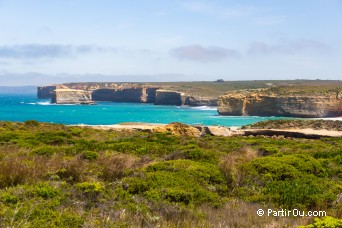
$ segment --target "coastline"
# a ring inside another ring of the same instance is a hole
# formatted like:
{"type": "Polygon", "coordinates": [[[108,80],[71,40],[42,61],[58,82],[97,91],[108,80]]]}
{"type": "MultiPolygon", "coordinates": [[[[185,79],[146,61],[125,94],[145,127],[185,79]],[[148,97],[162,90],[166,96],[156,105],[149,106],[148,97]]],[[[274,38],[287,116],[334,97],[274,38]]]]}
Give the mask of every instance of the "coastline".
{"type": "MultiPolygon", "coordinates": [[[[166,124],[154,123],[132,122],[123,122],[123,123],[108,125],[84,125],[86,124],[72,125],[73,126],[88,127],[101,130],[135,131],[160,132],[169,132],[173,134],[180,135],[186,135],[188,134],[196,136],[201,136],[207,134],[217,136],[223,136],[227,137],[234,136],[277,136],[301,138],[308,138],[331,137],[342,137],[342,131],[322,129],[302,128],[291,128],[269,129],[254,129],[250,128],[242,129],[236,126],[231,127],[221,126],[210,126],[194,125],[190,125],[179,123],[174,123],[166,124]],[[174,129],[178,127],[176,127],[174,126],[178,124],[183,128],[189,128],[191,133],[180,133],[178,129],[175,133],[174,129]]],[[[332,119],[342,121],[342,118],[332,119]]]]}

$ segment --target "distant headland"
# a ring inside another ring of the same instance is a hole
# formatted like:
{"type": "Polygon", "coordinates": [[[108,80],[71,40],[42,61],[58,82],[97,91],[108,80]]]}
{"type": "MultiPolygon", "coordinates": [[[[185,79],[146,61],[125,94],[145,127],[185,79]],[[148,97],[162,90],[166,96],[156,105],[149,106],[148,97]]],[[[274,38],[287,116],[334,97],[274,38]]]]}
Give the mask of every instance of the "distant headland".
{"type": "Polygon", "coordinates": [[[213,82],[169,82],[159,83],[155,82],[149,83],[119,83],[113,82],[103,83],[91,82],[58,84],[38,87],[37,98],[50,99],[52,103],[63,104],[93,104],[99,101],[146,103],[152,103],[156,105],[160,105],[217,106],[219,115],[238,116],[244,115],[257,116],[278,116],[307,118],[328,117],[338,117],[342,116],[342,81],[318,80],[296,80],[274,81],[229,81],[217,80],[213,82]]]}

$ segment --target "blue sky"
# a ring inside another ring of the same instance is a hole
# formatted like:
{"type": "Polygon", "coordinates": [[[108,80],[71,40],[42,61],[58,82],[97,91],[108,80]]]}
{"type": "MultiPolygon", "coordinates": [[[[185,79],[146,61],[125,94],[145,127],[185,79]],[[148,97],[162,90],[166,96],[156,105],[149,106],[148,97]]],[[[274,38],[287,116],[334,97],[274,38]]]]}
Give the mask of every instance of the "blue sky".
{"type": "Polygon", "coordinates": [[[260,0],[256,1],[244,0],[127,0],[0,0],[0,84],[5,84],[49,83],[57,81],[107,80],[126,81],[172,81],[213,80],[220,78],[227,80],[291,79],[342,79],[341,65],[342,55],[342,0],[260,0]]]}

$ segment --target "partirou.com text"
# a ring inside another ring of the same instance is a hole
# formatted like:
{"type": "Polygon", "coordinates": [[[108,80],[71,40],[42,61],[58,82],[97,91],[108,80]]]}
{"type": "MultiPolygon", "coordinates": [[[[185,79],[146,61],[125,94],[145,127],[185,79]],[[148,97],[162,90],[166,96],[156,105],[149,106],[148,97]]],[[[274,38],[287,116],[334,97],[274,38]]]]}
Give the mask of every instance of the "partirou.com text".
{"type": "Polygon", "coordinates": [[[260,216],[264,216],[283,217],[287,217],[291,216],[298,217],[322,217],[326,216],[326,212],[324,211],[306,211],[295,209],[291,210],[283,209],[278,210],[268,209],[258,209],[257,211],[257,215],[260,216]]]}

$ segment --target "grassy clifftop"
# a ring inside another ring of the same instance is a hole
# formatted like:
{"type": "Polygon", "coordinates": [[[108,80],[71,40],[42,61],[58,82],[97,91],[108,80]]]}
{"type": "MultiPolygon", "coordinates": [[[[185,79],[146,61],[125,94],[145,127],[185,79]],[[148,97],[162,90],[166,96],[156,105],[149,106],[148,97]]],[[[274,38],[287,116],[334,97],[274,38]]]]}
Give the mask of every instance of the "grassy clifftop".
{"type": "Polygon", "coordinates": [[[0,122],[0,226],[54,227],[106,226],[110,227],[153,226],[174,227],[178,226],[193,227],[203,226],[208,227],[264,227],[271,224],[282,227],[286,225],[291,226],[313,222],[313,218],[290,218],[260,217],[256,215],[256,210],[260,208],[314,210],[325,210],[330,217],[342,218],[342,202],[337,198],[342,190],[342,157],[341,153],[342,139],[334,138],[317,140],[234,137],[180,137],[164,133],[124,132],[39,123],[35,121],[28,121],[24,123],[0,122]]]}
{"type": "Polygon", "coordinates": [[[324,129],[329,130],[342,131],[342,121],[332,120],[268,120],[245,126],[242,128],[263,129],[291,129],[296,128],[303,129],[308,128],[318,130],[324,129]]]}
{"type": "Polygon", "coordinates": [[[342,88],[342,81],[322,80],[257,80],[253,81],[235,81],[215,82],[205,81],[183,82],[165,82],[123,83],[102,82],[68,83],[64,85],[71,87],[77,87],[77,85],[81,84],[91,88],[96,88],[96,84],[101,87],[110,86],[114,84],[132,86],[139,86],[143,85],[148,86],[154,86],[186,93],[196,96],[215,98],[224,94],[229,91],[250,89],[271,88],[271,91],[286,94],[288,91],[304,93],[302,91],[310,93],[313,91],[320,94],[328,91],[333,90],[337,87],[342,88]],[[278,87],[282,87],[279,90],[278,87]]]}

